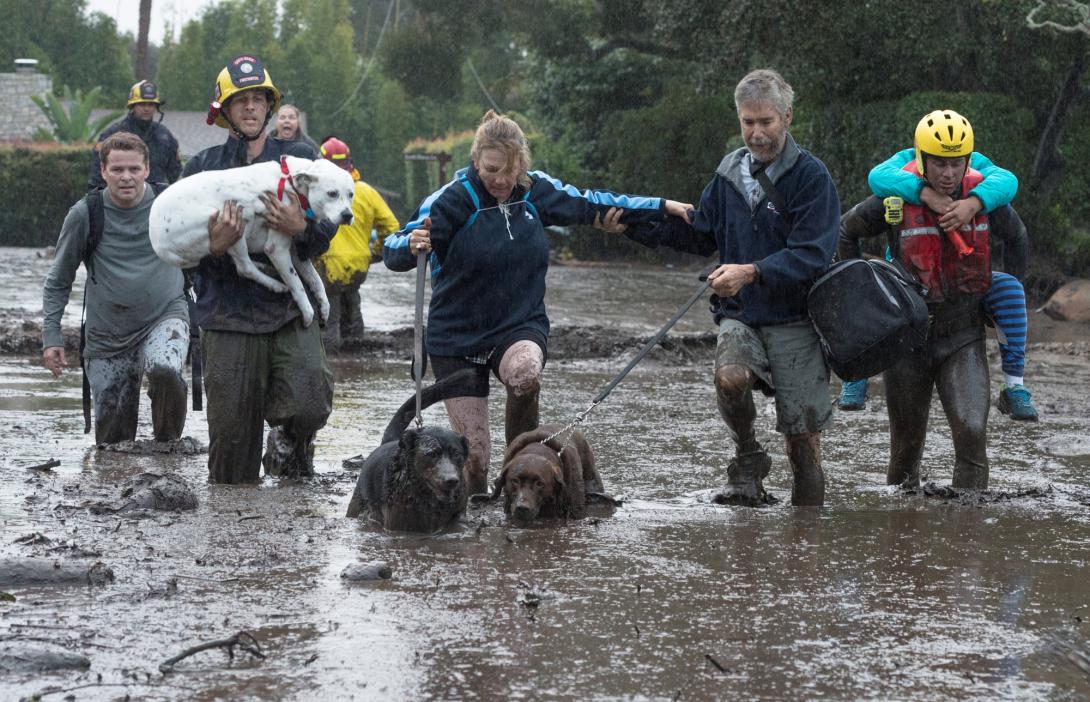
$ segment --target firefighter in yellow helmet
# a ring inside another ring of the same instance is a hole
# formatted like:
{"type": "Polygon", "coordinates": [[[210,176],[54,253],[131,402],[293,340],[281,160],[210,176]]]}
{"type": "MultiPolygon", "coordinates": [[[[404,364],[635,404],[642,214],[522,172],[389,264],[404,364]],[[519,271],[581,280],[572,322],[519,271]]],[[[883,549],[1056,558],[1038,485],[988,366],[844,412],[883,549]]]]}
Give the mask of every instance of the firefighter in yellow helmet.
{"type": "MultiPolygon", "coordinates": [[[[239,276],[232,262],[222,254],[242,235],[245,214],[231,202],[209,222],[211,255],[202,259],[193,276],[196,299],[195,319],[201,329],[209,434],[209,479],[215,483],[257,482],[262,464],[267,475],[306,477],[313,475],[314,438],[332,410],[333,376],[325,355],[318,324],[303,327],[298,308],[289,293],[279,293],[239,276]],[[270,427],[266,449],[262,457],[263,428],[266,421],[270,427]]],[[[282,99],[265,65],[254,55],[244,54],[233,58],[218,75],[207,120],[229,131],[225,143],[202,151],[187,162],[183,176],[271,161],[290,155],[313,160],[320,157],[316,149],[305,142],[269,139],[266,125],[282,99]]],[[[326,251],[337,227],[329,221],[308,219],[293,195],[276,196],[277,180],[269,181],[263,217],[270,227],[292,237],[294,249],[301,259],[314,260],[326,251]]],[[[250,254],[259,267],[268,262],[263,254],[250,254]]]]}
{"type": "Polygon", "coordinates": [[[370,185],[362,181],[351,157],[349,147],[339,139],[332,137],[324,142],[320,149],[322,156],[352,174],[356,183],[352,207],[354,217],[351,224],[340,226],[328,250],[318,261],[317,267],[322,277],[331,306],[323,337],[327,351],[338,351],[343,342],[362,337],[364,326],[361,310],[360,288],[365,280],[372,260],[380,255],[386,237],[399,229],[398,220],[378,192],[370,185]]]}
{"type": "Polygon", "coordinates": [[[125,117],[107,127],[101,134],[93,150],[88,177],[88,190],[104,189],[106,184],[101,175],[99,152],[100,145],[109,136],[118,132],[130,132],[140,137],[148,147],[150,172],[147,181],[153,183],[172,183],[178,178],[182,168],[178,143],[168,128],[162,124],[163,114],[161,110],[162,102],[156,85],[152,81],[142,80],[132,86],[127,99],[128,112],[125,117]],[[158,112],[159,120],[154,119],[158,112]]]}

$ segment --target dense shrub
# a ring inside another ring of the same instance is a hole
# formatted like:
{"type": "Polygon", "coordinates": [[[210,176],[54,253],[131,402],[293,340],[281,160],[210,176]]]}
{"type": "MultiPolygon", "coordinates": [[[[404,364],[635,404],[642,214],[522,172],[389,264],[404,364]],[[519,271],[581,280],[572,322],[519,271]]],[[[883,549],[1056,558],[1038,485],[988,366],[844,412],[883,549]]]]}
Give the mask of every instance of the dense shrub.
{"type": "Polygon", "coordinates": [[[55,244],[63,221],[70,207],[85,194],[91,146],[87,144],[64,145],[52,144],[0,146],[0,245],[41,247],[55,244]]]}

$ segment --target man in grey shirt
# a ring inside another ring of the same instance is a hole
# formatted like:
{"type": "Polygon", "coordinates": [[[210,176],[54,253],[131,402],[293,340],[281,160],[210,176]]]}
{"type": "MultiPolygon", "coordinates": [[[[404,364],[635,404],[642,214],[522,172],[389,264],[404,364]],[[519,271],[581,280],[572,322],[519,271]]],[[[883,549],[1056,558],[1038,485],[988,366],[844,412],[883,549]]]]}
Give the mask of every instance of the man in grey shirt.
{"type": "Polygon", "coordinates": [[[149,174],[149,153],[146,144],[134,134],[119,132],[107,138],[100,146],[101,172],[106,188],[87,197],[101,199],[96,205],[104,215],[97,241],[91,242],[91,214],[86,200],[80,200],[68,212],[59,237],[54,263],[44,282],[43,363],[57,377],[66,363],[60,323],[79,264],[84,261],[88,271],[86,286],[86,345],[82,355],[94,405],[96,444],[106,444],[135,439],[141,378],[147,373],[154,437],[158,442],[179,439],[185,424],[187,388],[182,372],[189,341],[189,320],[181,270],[162,262],[151,247],[148,232],[150,210],[155,197],[154,190],[145,184],[149,174]]]}

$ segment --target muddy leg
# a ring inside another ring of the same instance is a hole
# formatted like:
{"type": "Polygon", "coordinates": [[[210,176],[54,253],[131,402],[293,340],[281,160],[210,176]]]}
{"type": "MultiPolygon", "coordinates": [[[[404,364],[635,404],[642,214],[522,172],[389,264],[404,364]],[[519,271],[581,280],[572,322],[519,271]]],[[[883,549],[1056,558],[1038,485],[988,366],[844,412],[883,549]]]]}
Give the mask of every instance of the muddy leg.
{"type": "Polygon", "coordinates": [[[322,339],[327,353],[339,353],[342,341],[341,319],[342,315],[343,297],[340,286],[336,284],[326,282],[323,276],[323,282],[329,303],[329,314],[321,333],[322,339]]]}
{"type": "Polygon", "coordinates": [[[156,441],[171,441],[180,438],[186,419],[188,388],[182,371],[189,343],[189,326],[184,320],[169,319],[163,321],[153,329],[143,344],[144,367],[148,380],[148,394],[151,401],[153,432],[156,441]]]}
{"type": "Polygon", "coordinates": [[[206,409],[209,432],[209,478],[211,482],[233,484],[258,481],[260,477],[261,454],[266,390],[269,380],[269,336],[208,330],[202,330],[201,340],[204,363],[204,379],[207,397],[206,409]]]}
{"type": "Polygon", "coordinates": [[[918,486],[920,481],[920,464],[923,452],[934,380],[926,365],[926,359],[923,353],[916,353],[907,357],[885,372],[883,377],[890,424],[890,456],[887,478],[887,485],[918,486]]]}
{"type": "Polygon", "coordinates": [[[716,498],[716,502],[753,506],[763,503],[766,497],[762,482],[770,470],[771,461],[755,438],[754,424],[756,416],[756,410],[752,395],[755,379],[753,372],[741,365],[730,364],[719,367],[715,373],[715,379],[718,407],[736,447],[736,456],[728,466],[728,484],[726,490],[716,498]]]}
{"type": "Polygon", "coordinates": [[[446,400],[445,404],[452,430],[466,436],[469,448],[469,453],[464,466],[467,494],[488,493],[487,479],[490,457],[490,436],[488,422],[488,402],[486,397],[460,397],[446,400]]]}
{"type": "Polygon", "coordinates": [[[505,414],[505,440],[508,445],[521,433],[535,429],[539,426],[539,406],[540,382],[544,359],[541,347],[532,341],[524,340],[515,343],[506,350],[499,365],[499,376],[507,390],[507,400],[505,414]]]}
{"type": "Polygon", "coordinates": [[[796,506],[822,506],[824,502],[825,480],[821,464],[820,433],[806,433],[785,436],[788,457],[793,473],[792,504],[796,506]]]}
{"type": "Polygon", "coordinates": [[[136,439],[140,383],[142,367],[139,347],[108,358],[87,358],[87,373],[92,393],[95,421],[95,439],[97,444],[109,444],[136,439]]]}
{"type": "Polygon", "coordinates": [[[984,490],[988,487],[989,469],[987,454],[987,423],[990,406],[989,391],[989,375],[984,342],[980,340],[961,349],[946,359],[939,369],[937,381],[939,396],[951,428],[955,451],[955,462],[951,487],[965,489],[984,490]]]}
{"type": "Polygon", "coordinates": [[[270,426],[277,429],[276,435],[269,437],[273,450],[266,452],[263,462],[267,474],[291,477],[309,477],[314,475],[313,459],[315,434],[325,423],[332,409],[333,387],[333,375],[327,361],[318,328],[313,325],[304,327],[300,320],[295,320],[273,334],[270,344],[270,375],[268,388],[265,398],[266,418],[270,426]]]}
{"type": "Polygon", "coordinates": [[[362,337],[364,332],[364,321],[362,317],[360,289],[366,277],[366,273],[358,275],[358,280],[355,279],[346,286],[343,293],[342,330],[342,338],[349,339],[358,339],[362,337]]]}

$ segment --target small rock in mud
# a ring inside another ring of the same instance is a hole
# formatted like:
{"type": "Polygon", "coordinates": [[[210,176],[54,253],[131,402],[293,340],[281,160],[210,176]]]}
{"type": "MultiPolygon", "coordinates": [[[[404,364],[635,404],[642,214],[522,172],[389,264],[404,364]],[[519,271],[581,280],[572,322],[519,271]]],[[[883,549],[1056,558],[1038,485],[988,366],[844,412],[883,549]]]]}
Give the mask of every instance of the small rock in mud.
{"type": "Polygon", "coordinates": [[[1090,455],[1090,437],[1071,434],[1061,434],[1052,436],[1038,442],[1038,447],[1045,452],[1055,456],[1068,457],[1086,456],[1090,455]]]}
{"type": "Polygon", "coordinates": [[[97,448],[101,451],[141,455],[169,454],[188,455],[197,455],[207,453],[207,447],[192,437],[182,437],[176,440],[165,442],[143,439],[131,441],[124,441],[113,444],[100,444],[97,448]]]}
{"type": "Polygon", "coordinates": [[[88,505],[89,510],[94,514],[111,513],[128,513],[140,510],[182,511],[196,509],[198,503],[194,491],[183,478],[172,474],[158,474],[149,472],[140,474],[126,483],[122,490],[120,499],[112,502],[99,502],[88,505]]]}
{"type": "Polygon", "coordinates": [[[351,564],[345,567],[340,576],[342,579],[354,582],[383,580],[392,578],[392,568],[384,561],[370,561],[372,562],[351,564]]]}
{"type": "Polygon", "coordinates": [[[92,662],[85,656],[67,651],[57,646],[36,644],[28,645],[17,642],[0,644],[0,673],[31,673],[71,669],[88,669],[92,662]]]}
{"type": "Polygon", "coordinates": [[[58,560],[45,558],[7,558],[0,560],[0,587],[22,587],[64,585],[88,585],[99,586],[115,580],[113,571],[103,563],[97,562],[89,566],[81,563],[69,563],[58,560]]]}

